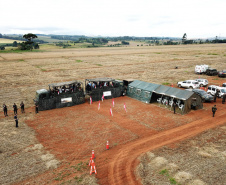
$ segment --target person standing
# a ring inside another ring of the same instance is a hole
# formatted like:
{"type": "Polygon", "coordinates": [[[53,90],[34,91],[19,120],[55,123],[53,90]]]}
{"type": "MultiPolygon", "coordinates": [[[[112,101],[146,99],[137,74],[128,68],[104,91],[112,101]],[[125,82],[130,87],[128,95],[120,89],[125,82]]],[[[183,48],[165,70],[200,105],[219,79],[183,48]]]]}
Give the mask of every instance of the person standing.
{"type": "Polygon", "coordinates": [[[173,105],[174,115],[176,112],[176,103],[177,102],[173,101],[173,105]]]}
{"type": "Polygon", "coordinates": [[[214,102],[216,102],[217,95],[217,91],[214,95],[214,102]]]}
{"type": "Polygon", "coordinates": [[[222,100],[222,104],[225,104],[226,94],[223,94],[222,100]]]}
{"type": "Polygon", "coordinates": [[[35,107],[35,111],[37,115],[38,112],[38,103],[36,102],[35,107]]]}
{"type": "Polygon", "coordinates": [[[15,114],[14,119],[15,119],[16,127],[18,127],[18,121],[17,114],[15,114]]]}
{"type": "Polygon", "coordinates": [[[215,113],[217,110],[216,106],[215,104],[213,108],[212,106],[213,118],[215,114],[215,113]]]}
{"type": "Polygon", "coordinates": [[[4,103],[3,105],[3,109],[5,118],[7,115],[8,117],[7,112],[7,107],[4,103]]]}
{"type": "Polygon", "coordinates": [[[17,114],[17,106],[14,102],[13,109],[14,107],[14,114],[17,114]]]}
{"type": "Polygon", "coordinates": [[[25,113],[23,100],[20,105],[21,109],[21,113],[25,113]]]}

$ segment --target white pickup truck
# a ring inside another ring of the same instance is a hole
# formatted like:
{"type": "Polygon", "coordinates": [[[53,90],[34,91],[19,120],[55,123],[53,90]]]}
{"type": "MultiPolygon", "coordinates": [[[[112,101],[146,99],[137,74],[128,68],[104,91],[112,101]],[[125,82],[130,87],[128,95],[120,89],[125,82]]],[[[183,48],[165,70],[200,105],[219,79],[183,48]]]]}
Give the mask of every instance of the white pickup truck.
{"type": "Polygon", "coordinates": [[[185,81],[177,82],[177,86],[179,87],[188,88],[192,89],[199,88],[199,84],[198,81],[194,80],[187,80],[185,81]]]}

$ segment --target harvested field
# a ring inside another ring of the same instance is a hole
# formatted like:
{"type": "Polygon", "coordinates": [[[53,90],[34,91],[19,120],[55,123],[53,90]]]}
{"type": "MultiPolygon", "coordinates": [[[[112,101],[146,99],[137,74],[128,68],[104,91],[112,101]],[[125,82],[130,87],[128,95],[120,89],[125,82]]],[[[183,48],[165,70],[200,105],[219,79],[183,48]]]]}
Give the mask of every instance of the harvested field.
{"type": "MultiPolygon", "coordinates": [[[[225,122],[226,109],[219,98],[216,104],[218,108],[215,119],[211,117],[211,108],[214,103],[205,103],[203,110],[193,111],[186,115],[174,114],[166,108],[153,104],[146,104],[127,97],[115,98],[114,116],[110,118],[109,111],[111,100],[101,101],[101,108],[98,112],[98,103],[94,102],[91,106],[87,103],[80,105],[66,108],[44,111],[36,115],[34,113],[33,99],[37,89],[47,88],[50,83],[74,80],[80,80],[84,82],[85,78],[110,77],[117,79],[136,79],[160,84],[167,83],[175,85],[177,81],[202,77],[208,79],[211,84],[222,84],[226,79],[194,74],[194,68],[196,64],[207,64],[220,70],[226,68],[226,45],[222,44],[214,45],[170,46],[144,47],[102,48],[51,50],[40,53],[0,53],[1,84],[0,91],[0,103],[8,105],[9,117],[4,118],[1,111],[0,120],[1,127],[0,158],[5,161],[1,167],[0,184],[79,184],[94,183],[103,184],[126,184],[129,180],[131,184],[139,184],[134,173],[138,162],[137,158],[143,153],[150,151],[149,160],[157,158],[160,167],[165,165],[167,170],[172,173],[183,172],[171,177],[180,181],[180,177],[191,183],[209,183],[201,178],[195,178],[199,172],[189,170],[189,165],[182,169],[185,154],[182,155],[181,163],[173,161],[164,151],[170,151],[172,157],[177,154],[177,149],[189,154],[195,150],[188,139],[198,135],[203,139],[203,146],[195,151],[197,159],[189,158],[195,161],[202,158],[207,167],[209,163],[205,160],[214,158],[214,152],[219,151],[225,157],[225,146],[217,136],[214,142],[219,148],[209,145],[202,132],[209,132],[215,134],[214,130],[209,130],[219,125],[219,129],[226,127],[225,122]],[[19,114],[19,128],[15,129],[15,124],[13,119],[12,106],[14,102],[18,105],[23,100],[25,104],[26,114],[19,114]],[[88,162],[93,148],[95,150],[98,182],[93,176],[90,180],[88,162]],[[105,144],[108,139],[110,143],[110,150],[105,152],[105,144]],[[122,109],[125,102],[127,107],[127,113],[122,109]],[[187,147],[186,151],[183,147],[187,147]]],[[[208,174],[212,174],[215,178],[220,178],[213,172],[210,163],[208,174]]],[[[209,182],[215,182],[214,179],[208,179],[209,182]]],[[[157,165],[152,173],[156,173],[157,165]]],[[[219,161],[214,164],[219,165],[219,161]]]]}

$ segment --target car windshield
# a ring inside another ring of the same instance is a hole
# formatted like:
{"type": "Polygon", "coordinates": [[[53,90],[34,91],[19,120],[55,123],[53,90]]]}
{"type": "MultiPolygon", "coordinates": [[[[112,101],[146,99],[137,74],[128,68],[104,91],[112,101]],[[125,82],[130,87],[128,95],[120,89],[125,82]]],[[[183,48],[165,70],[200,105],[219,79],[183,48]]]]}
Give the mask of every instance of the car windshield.
{"type": "Polygon", "coordinates": [[[223,93],[226,93],[226,89],[221,89],[222,94],[223,93]]]}
{"type": "Polygon", "coordinates": [[[191,82],[194,84],[198,84],[198,82],[191,82]]]}

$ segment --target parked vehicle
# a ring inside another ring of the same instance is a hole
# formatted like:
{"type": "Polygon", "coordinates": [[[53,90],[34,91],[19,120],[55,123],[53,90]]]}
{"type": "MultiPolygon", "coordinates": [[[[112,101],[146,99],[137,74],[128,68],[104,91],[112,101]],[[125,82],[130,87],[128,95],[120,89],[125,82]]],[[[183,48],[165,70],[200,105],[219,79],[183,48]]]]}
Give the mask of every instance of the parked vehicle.
{"type": "Polygon", "coordinates": [[[218,71],[216,69],[208,68],[206,71],[206,75],[211,76],[213,76],[218,75],[218,71]]]}
{"type": "Polygon", "coordinates": [[[208,80],[207,79],[203,79],[199,78],[201,79],[196,79],[194,80],[198,81],[200,87],[207,86],[208,84],[208,80]]]}
{"type": "Polygon", "coordinates": [[[224,83],[223,82],[222,87],[226,87],[226,83],[224,83]]]}
{"type": "Polygon", "coordinates": [[[218,74],[219,77],[226,77],[226,70],[221,70],[223,71],[219,71],[218,74]]]}
{"type": "Polygon", "coordinates": [[[195,68],[195,73],[200,74],[201,74],[205,73],[209,66],[204,64],[205,65],[196,65],[195,68]]]}
{"type": "Polygon", "coordinates": [[[212,102],[214,99],[214,97],[206,92],[206,91],[199,89],[185,89],[191,91],[195,93],[201,97],[204,103],[205,102],[212,102]]]}
{"type": "Polygon", "coordinates": [[[226,87],[221,87],[213,85],[212,85],[208,86],[207,94],[208,93],[214,96],[215,95],[217,90],[219,90],[219,94],[218,97],[222,98],[220,97],[224,96],[222,95],[226,93],[226,87]]]}
{"type": "Polygon", "coordinates": [[[177,86],[180,87],[194,89],[195,88],[199,88],[199,84],[198,81],[194,80],[187,80],[185,81],[177,82],[177,86]]]}

